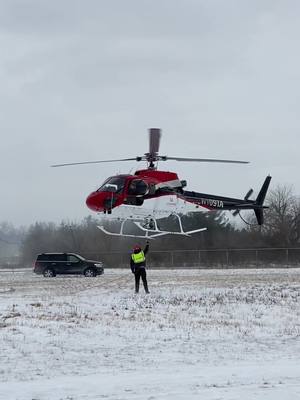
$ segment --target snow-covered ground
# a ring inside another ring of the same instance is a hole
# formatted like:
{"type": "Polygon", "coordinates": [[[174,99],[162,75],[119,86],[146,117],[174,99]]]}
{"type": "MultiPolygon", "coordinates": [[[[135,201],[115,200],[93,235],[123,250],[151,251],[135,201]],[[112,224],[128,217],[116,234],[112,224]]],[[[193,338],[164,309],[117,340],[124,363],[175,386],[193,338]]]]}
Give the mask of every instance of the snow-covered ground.
{"type": "Polygon", "coordinates": [[[150,294],[133,295],[133,276],[129,270],[106,270],[104,275],[96,278],[72,277],[43,278],[26,271],[13,273],[0,271],[0,400],[39,400],[83,400],[100,399],[119,400],[128,399],[165,400],[224,399],[229,400],[300,399],[300,269],[266,269],[256,270],[148,270],[150,294]]]}

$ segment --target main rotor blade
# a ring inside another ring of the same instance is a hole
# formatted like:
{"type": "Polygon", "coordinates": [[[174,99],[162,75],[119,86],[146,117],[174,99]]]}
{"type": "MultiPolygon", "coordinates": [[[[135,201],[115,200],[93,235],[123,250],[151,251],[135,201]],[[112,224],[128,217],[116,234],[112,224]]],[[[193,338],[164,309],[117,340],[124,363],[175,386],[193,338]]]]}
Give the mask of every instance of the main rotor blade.
{"type": "Polygon", "coordinates": [[[85,162],[67,163],[61,164],[51,165],[51,167],[58,167],[69,166],[78,165],[89,164],[104,163],[109,162],[128,161],[140,161],[144,158],[140,157],[137,157],[133,158],[120,159],[110,160],[105,160],[89,161],[85,162]]]}
{"type": "Polygon", "coordinates": [[[181,161],[202,162],[206,162],[225,163],[230,163],[247,164],[250,162],[248,161],[231,160],[217,159],[212,159],[196,158],[192,158],[174,157],[164,156],[160,156],[160,158],[159,159],[163,161],[172,160],[181,161]]]}
{"type": "Polygon", "coordinates": [[[159,147],[161,134],[161,130],[157,128],[150,128],[149,131],[149,155],[152,156],[156,155],[159,151],[159,147]]]}

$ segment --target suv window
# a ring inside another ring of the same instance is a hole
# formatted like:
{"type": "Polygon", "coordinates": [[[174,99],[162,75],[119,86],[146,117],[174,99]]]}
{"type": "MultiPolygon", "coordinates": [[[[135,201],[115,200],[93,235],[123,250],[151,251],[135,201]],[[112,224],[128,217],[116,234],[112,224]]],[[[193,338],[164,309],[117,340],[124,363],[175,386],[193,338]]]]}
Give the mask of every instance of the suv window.
{"type": "Polygon", "coordinates": [[[66,255],[64,254],[39,254],[37,260],[40,261],[61,261],[61,262],[66,260],[66,255]]]}
{"type": "Polygon", "coordinates": [[[52,255],[54,256],[50,259],[57,261],[61,261],[60,262],[66,261],[66,255],[64,254],[55,254],[57,255],[52,255]]]}
{"type": "Polygon", "coordinates": [[[77,263],[79,262],[79,258],[73,255],[67,255],[67,262],[77,263]]]}

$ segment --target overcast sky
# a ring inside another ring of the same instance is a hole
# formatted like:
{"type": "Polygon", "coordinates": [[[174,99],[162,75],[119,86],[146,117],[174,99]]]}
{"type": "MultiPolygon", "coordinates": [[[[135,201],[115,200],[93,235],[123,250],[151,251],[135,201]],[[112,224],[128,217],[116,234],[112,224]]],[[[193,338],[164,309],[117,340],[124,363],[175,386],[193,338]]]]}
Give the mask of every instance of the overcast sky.
{"type": "Polygon", "coordinates": [[[163,133],[160,154],[169,156],[240,159],[252,161],[249,165],[202,164],[171,162],[160,164],[160,168],[177,172],[181,179],[186,179],[191,190],[236,197],[243,196],[251,186],[258,191],[266,175],[273,175],[272,188],[279,184],[293,185],[296,194],[300,194],[299,121],[300,79],[300,2],[287,0],[219,0],[130,0],[124,1],[80,0],[1,0],[0,5],[0,82],[1,170],[0,221],[8,221],[18,225],[42,221],[80,220],[91,213],[85,206],[85,197],[110,175],[132,172],[145,165],[134,162],[91,165],[62,168],[50,168],[50,164],[114,158],[124,158],[144,154],[148,149],[148,127],[160,127],[163,133]]]}

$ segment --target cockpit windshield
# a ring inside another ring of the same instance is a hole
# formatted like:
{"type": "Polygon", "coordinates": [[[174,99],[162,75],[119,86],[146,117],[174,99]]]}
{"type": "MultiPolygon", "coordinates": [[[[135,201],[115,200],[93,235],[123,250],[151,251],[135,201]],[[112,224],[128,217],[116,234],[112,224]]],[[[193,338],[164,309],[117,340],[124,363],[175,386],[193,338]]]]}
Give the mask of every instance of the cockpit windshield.
{"type": "Polygon", "coordinates": [[[104,183],[97,191],[99,192],[110,191],[116,193],[121,193],[123,190],[125,185],[126,179],[126,177],[122,177],[118,176],[120,177],[112,177],[110,178],[106,181],[104,183]]]}

